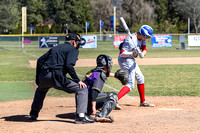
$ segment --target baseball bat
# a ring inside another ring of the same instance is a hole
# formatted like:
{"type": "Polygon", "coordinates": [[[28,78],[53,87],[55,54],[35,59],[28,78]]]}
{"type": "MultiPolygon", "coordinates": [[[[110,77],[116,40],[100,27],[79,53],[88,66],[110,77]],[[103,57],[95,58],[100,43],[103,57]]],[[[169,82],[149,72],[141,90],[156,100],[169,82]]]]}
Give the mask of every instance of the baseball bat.
{"type": "Polygon", "coordinates": [[[137,48],[137,46],[134,42],[130,31],[123,17],[120,17],[120,19],[127,34],[128,34],[136,48],[139,54],[140,58],[143,58],[144,56],[139,48],[138,46],[137,48]]]}

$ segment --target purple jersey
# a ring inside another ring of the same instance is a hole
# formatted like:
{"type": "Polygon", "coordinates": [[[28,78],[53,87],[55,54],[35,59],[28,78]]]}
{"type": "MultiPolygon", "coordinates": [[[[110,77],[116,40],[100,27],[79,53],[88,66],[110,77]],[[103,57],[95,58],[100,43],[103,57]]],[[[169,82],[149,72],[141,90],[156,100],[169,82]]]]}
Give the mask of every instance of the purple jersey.
{"type": "Polygon", "coordinates": [[[105,82],[101,77],[101,72],[92,72],[88,73],[84,78],[83,81],[87,86],[89,92],[92,90],[90,89],[94,89],[100,92],[102,89],[105,82]]]}

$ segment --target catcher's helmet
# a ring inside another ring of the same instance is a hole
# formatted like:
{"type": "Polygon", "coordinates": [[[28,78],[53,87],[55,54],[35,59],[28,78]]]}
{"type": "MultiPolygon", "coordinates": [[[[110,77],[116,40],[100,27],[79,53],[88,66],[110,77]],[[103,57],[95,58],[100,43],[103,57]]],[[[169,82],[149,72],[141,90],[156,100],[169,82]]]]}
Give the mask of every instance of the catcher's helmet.
{"type": "Polygon", "coordinates": [[[150,26],[146,25],[144,25],[140,28],[139,33],[145,38],[149,37],[147,36],[152,37],[153,35],[153,30],[150,26]]]}
{"type": "Polygon", "coordinates": [[[107,78],[108,77],[111,71],[113,64],[112,58],[110,56],[101,54],[101,55],[98,56],[96,60],[97,66],[97,68],[103,68],[107,67],[108,68],[108,72],[106,74],[107,78]]]}

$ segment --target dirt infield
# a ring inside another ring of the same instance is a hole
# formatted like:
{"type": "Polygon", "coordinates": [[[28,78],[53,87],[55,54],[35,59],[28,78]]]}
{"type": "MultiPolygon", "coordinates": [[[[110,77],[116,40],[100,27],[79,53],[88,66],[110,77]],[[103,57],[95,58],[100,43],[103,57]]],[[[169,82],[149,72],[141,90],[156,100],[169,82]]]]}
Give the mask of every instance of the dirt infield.
{"type": "Polygon", "coordinates": [[[80,133],[84,132],[95,133],[157,133],[198,133],[200,130],[200,97],[148,97],[146,98],[157,106],[155,107],[138,107],[139,103],[139,97],[124,97],[120,100],[120,104],[123,109],[121,110],[116,110],[112,111],[110,115],[114,117],[115,121],[112,123],[104,123],[84,124],[78,125],[74,123],[75,100],[73,97],[67,98],[61,98],[47,97],[45,100],[44,106],[40,114],[38,121],[32,122],[28,119],[28,115],[30,107],[32,100],[19,101],[9,102],[0,102],[0,132],[3,133],[51,133],[70,132],[80,133]]]}
{"type": "MultiPolygon", "coordinates": [[[[200,57],[191,57],[189,58],[147,58],[139,59],[141,58],[136,58],[136,61],[138,65],[157,65],[174,64],[200,64],[200,57]]],[[[76,67],[89,67],[96,66],[96,59],[79,59],[76,64],[76,67]]],[[[30,60],[29,62],[31,67],[34,68],[36,67],[36,61],[34,60],[30,60]]],[[[118,65],[118,63],[117,59],[113,59],[113,65],[118,65]]]]}

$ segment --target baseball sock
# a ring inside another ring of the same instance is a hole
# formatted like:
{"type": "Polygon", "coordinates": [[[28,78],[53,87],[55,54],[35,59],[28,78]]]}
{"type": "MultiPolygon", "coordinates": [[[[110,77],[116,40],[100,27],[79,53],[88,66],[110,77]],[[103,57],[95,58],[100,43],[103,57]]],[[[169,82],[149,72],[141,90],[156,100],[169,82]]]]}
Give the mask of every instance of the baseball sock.
{"type": "Polygon", "coordinates": [[[118,101],[120,99],[130,91],[130,88],[128,86],[124,86],[120,91],[118,94],[118,101]]]}
{"type": "Polygon", "coordinates": [[[140,95],[140,99],[141,103],[145,101],[145,88],[144,83],[142,84],[137,84],[139,95],[140,95]]]}

